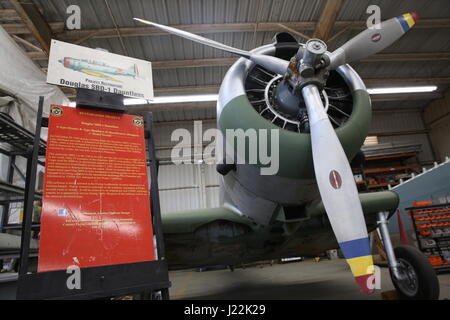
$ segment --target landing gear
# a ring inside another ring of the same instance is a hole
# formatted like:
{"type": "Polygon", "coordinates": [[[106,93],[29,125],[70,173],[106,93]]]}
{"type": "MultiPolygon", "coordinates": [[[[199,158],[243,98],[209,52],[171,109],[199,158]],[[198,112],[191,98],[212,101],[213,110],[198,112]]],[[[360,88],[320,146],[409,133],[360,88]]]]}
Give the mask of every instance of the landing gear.
{"type": "Polygon", "coordinates": [[[403,279],[396,279],[391,272],[392,281],[400,297],[406,300],[435,300],[439,298],[439,283],[435,271],[426,258],[419,250],[411,246],[401,246],[394,249],[399,267],[399,271],[403,279]]]}
{"type": "Polygon", "coordinates": [[[386,220],[387,213],[383,212],[378,212],[378,223],[383,242],[386,252],[392,281],[401,299],[410,300],[434,300],[439,298],[439,282],[435,271],[424,255],[417,249],[411,246],[400,246],[393,249],[387,226],[388,221],[386,220]]]}

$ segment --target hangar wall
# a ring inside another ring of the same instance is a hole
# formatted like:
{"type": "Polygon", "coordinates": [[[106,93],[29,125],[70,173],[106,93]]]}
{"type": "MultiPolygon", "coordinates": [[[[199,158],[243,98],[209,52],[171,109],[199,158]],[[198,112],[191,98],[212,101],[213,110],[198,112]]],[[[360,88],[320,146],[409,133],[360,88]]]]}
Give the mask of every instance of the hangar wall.
{"type": "Polygon", "coordinates": [[[425,163],[434,161],[434,156],[422,117],[420,109],[406,109],[394,112],[390,111],[378,111],[373,113],[372,124],[370,130],[370,134],[377,135],[379,143],[390,143],[394,144],[419,143],[422,145],[422,151],[418,157],[420,161],[425,163]]]}
{"type": "Polygon", "coordinates": [[[166,212],[204,208],[211,208],[219,206],[219,195],[218,174],[216,173],[214,165],[200,164],[182,164],[178,165],[171,164],[160,166],[159,179],[161,211],[166,212]]]}
{"type": "Polygon", "coordinates": [[[159,179],[158,178],[160,193],[161,211],[166,212],[204,208],[219,207],[219,186],[218,175],[215,169],[215,165],[197,162],[193,163],[180,163],[183,159],[186,160],[186,152],[191,152],[192,155],[199,152],[190,147],[194,145],[198,148],[206,146],[210,141],[201,142],[201,137],[206,130],[216,127],[216,119],[198,122],[194,128],[194,121],[179,121],[155,123],[155,144],[157,155],[160,160],[159,179]],[[189,133],[193,139],[189,142],[178,138],[176,129],[180,134],[182,130],[189,133]],[[174,157],[175,164],[172,162],[171,157],[172,151],[178,155],[174,157]],[[197,135],[193,134],[196,130],[197,135]]]}
{"type": "MultiPolygon", "coordinates": [[[[163,213],[174,211],[216,207],[220,205],[219,194],[218,175],[215,170],[215,166],[202,163],[180,164],[173,164],[170,157],[173,147],[177,145],[176,151],[181,153],[176,157],[176,162],[182,159],[181,148],[191,144],[187,141],[179,142],[179,140],[171,141],[172,132],[177,129],[187,130],[194,138],[194,131],[197,130],[197,137],[201,136],[200,132],[216,127],[216,119],[202,120],[202,128],[194,129],[194,121],[155,122],[155,141],[158,158],[160,159],[159,184],[160,189],[161,209],[163,213]]],[[[386,111],[380,111],[374,112],[370,133],[378,136],[379,143],[385,143],[389,142],[395,144],[422,143],[422,152],[419,156],[419,160],[426,163],[434,160],[433,153],[425,129],[420,110],[416,109],[407,109],[398,112],[386,111]]],[[[196,141],[196,147],[205,146],[211,142],[208,141],[196,141]]]]}
{"type": "Polygon", "coordinates": [[[429,131],[430,140],[435,151],[437,160],[444,161],[446,157],[450,157],[450,144],[449,140],[450,132],[450,91],[447,91],[443,98],[434,101],[425,108],[423,114],[424,123],[429,131]]]}

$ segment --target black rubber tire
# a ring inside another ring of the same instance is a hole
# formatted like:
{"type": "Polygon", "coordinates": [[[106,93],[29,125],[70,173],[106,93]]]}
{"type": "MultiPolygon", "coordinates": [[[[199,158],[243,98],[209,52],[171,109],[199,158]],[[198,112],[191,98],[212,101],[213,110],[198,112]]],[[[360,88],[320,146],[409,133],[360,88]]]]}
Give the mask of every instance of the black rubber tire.
{"type": "Polygon", "coordinates": [[[403,300],[437,300],[439,297],[440,287],[436,272],[425,256],[416,248],[412,246],[399,246],[394,249],[395,255],[398,261],[403,260],[410,264],[416,274],[417,286],[417,290],[413,294],[402,289],[402,285],[397,282],[391,274],[391,278],[399,296],[403,300]]]}

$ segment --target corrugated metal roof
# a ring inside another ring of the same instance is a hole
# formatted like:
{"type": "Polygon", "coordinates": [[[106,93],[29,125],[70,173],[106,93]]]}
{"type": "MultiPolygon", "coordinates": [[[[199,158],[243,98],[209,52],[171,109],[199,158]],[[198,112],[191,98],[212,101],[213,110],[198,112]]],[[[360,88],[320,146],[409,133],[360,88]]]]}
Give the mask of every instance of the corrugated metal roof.
{"type": "Polygon", "coordinates": [[[450,75],[450,64],[446,61],[409,61],[407,62],[393,62],[371,63],[366,63],[362,62],[356,63],[351,63],[351,64],[363,79],[366,78],[385,78],[388,83],[390,78],[420,78],[443,77],[450,75]]]}
{"type": "Polygon", "coordinates": [[[450,13],[450,8],[448,0],[434,0],[430,1],[418,0],[362,0],[352,1],[346,0],[338,16],[338,20],[364,20],[368,15],[366,12],[367,7],[371,5],[378,5],[381,10],[381,16],[382,20],[397,16],[409,12],[418,12],[421,18],[440,18],[449,17],[450,13]]]}
{"type": "Polygon", "coordinates": [[[10,0],[0,0],[0,8],[3,9],[12,9],[12,7],[9,1],[10,0]]]}
{"type": "MultiPolygon", "coordinates": [[[[325,2],[324,0],[310,0],[306,1],[288,0],[180,0],[156,0],[152,1],[142,0],[107,0],[119,27],[124,27],[136,25],[132,18],[138,16],[164,24],[200,24],[246,22],[271,21],[314,21],[318,19],[325,2]]],[[[106,13],[108,11],[104,1],[88,0],[73,0],[69,1],[53,0],[35,0],[44,10],[45,19],[50,22],[63,20],[67,6],[71,4],[78,5],[83,9],[83,28],[110,28],[114,26],[106,13]]]]}
{"type": "MultiPolygon", "coordinates": [[[[109,0],[108,2],[118,27],[130,27],[143,25],[134,21],[132,17],[140,17],[160,23],[172,25],[186,24],[230,23],[249,22],[286,21],[316,21],[319,17],[325,1],[265,0],[190,1],[184,0],[155,1],[135,0],[109,0]]],[[[102,48],[114,53],[127,55],[152,61],[231,57],[231,54],[191,42],[172,35],[145,37],[123,37],[125,51],[118,38],[100,39],[90,39],[83,44],[93,48],[102,48]]],[[[36,1],[43,9],[45,19],[50,22],[55,21],[64,21],[66,17],[65,10],[69,4],[79,5],[82,10],[82,29],[114,28],[114,25],[104,1],[81,0],[73,1],[47,0],[36,1]]],[[[220,83],[227,69],[223,67],[206,67],[206,68],[167,70],[155,70],[154,83],[155,87],[216,84],[220,83]]],[[[223,43],[247,50],[271,42],[275,32],[245,32],[241,33],[226,33],[208,34],[204,36],[223,43]]]]}

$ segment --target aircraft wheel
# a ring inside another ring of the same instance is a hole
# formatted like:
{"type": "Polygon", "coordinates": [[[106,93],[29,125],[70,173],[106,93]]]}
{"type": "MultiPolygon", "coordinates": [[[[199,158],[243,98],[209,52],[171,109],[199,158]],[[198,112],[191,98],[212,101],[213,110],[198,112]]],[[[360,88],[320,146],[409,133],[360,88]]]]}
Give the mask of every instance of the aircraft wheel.
{"type": "Polygon", "coordinates": [[[400,246],[394,249],[395,255],[399,264],[400,271],[404,278],[399,280],[394,277],[391,272],[391,279],[399,295],[402,300],[435,300],[439,298],[439,291],[440,289],[438,279],[435,271],[425,256],[417,248],[410,246],[400,246]]]}

